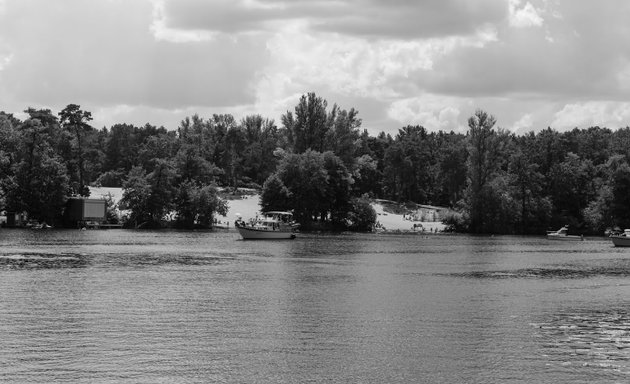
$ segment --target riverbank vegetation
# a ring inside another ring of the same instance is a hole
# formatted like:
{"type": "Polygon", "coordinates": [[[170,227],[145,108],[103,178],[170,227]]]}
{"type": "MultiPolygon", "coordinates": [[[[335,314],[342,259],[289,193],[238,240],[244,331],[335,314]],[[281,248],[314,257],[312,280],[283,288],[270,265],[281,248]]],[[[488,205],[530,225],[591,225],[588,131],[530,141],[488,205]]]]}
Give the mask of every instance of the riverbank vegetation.
{"type": "Polygon", "coordinates": [[[304,228],[370,229],[377,219],[369,199],[378,198],[452,208],[446,219],[455,230],[477,233],[511,233],[536,234],[568,224],[582,233],[601,233],[609,226],[630,227],[630,128],[612,129],[596,127],[560,132],[548,128],[518,136],[499,128],[494,117],[481,109],[468,119],[468,133],[430,132],[422,126],[402,126],[394,136],[383,132],[373,137],[362,129],[358,111],[329,104],[312,92],[301,97],[294,109],[283,115],[279,123],[256,114],[237,121],[232,115],[188,116],[176,127],[136,126],[124,123],[98,129],[90,125],[91,113],[72,103],[56,114],[46,109],[27,109],[25,121],[0,111],[0,210],[27,213],[30,218],[51,223],[60,220],[67,196],[90,194],[87,185],[124,188],[121,206],[129,212],[126,225],[153,227],[169,225],[185,228],[211,226],[215,214],[225,214],[228,207],[216,189],[245,187],[260,189],[263,209],[292,209],[304,228]]]}

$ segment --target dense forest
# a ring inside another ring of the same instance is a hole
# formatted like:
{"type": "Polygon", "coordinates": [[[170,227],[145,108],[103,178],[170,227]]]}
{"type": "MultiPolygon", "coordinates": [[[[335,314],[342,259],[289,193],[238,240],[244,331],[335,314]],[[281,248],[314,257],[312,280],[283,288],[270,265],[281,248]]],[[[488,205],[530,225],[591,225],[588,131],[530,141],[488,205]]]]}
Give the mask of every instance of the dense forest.
{"type": "Polygon", "coordinates": [[[608,226],[630,227],[630,129],[586,128],[561,133],[549,128],[519,136],[497,127],[495,117],[480,109],[468,119],[468,133],[430,132],[422,126],[403,126],[395,136],[382,132],[375,137],[362,130],[358,110],[332,106],[312,92],[302,96],[293,110],[282,115],[280,124],[256,114],[237,121],[232,115],[194,116],[185,118],[176,129],[144,125],[118,124],[98,130],[90,125],[91,113],[72,103],[56,114],[47,109],[27,109],[24,122],[7,113],[0,112],[0,210],[27,213],[32,219],[60,223],[67,196],[90,194],[87,186],[122,187],[124,191],[121,207],[130,211],[127,226],[211,226],[215,213],[226,213],[227,202],[219,197],[218,188],[248,187],[260,189],[263,209],[293,209],[297,219],[307,228],[318,226],[342,229],[369,230],[375,219],[368,201],[374,198],[450,207],[452,211],[446,219],[453,229],[475,233],[512,233],[535,234],[567,224],[581,233],[602,233],[608,226]]]}

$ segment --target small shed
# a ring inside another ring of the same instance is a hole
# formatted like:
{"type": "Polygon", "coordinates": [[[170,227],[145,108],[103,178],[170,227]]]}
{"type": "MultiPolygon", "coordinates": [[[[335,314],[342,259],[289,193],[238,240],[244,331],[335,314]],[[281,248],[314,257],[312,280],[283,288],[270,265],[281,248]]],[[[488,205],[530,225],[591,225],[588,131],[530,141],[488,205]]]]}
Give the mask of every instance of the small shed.
{"type": "Polygon", "coordinates": [[[65,214],[66,219],[68,223],[75,224],[79,226],[97,226],[106,222],[107,201],[104,199],[95,199],[80,197],[69,197],[67,204],[65,214]]]}
{"type": "Polygon", "coordinates": [[[25,224],[26,222],[26,218],[24,213],[10,212],[6,212],[6,220],[5,225],[8,227],[19,227],[25,224]]]}

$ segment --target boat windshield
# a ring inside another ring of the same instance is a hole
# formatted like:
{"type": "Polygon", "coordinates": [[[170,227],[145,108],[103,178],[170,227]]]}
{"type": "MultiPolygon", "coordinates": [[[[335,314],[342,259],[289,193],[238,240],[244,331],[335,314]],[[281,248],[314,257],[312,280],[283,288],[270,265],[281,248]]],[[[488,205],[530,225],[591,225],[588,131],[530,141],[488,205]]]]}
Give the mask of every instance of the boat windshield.
{"type": "Polygon", "coordinates": [[[265,219],[270,220],[285,222],[289,222],[292,221],[292,214],[289,212],[285,212],[271,211],[269,212],[264,212],[263,215],[265,219]]]}

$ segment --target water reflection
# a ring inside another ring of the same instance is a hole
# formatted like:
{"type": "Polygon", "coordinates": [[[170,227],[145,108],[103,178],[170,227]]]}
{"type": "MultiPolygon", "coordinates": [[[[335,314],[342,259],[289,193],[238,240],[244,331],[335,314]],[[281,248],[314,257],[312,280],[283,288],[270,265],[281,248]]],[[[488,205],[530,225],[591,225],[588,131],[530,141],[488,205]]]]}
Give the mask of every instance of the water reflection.
{"type": "Polygon", "coordinates": [[[546,268],[530,268],[511,270],[492,270],[457,273],[452,274],[452,276],[482,279],[499,279],[522,278],[555,279],[559,278],[564,279],[577,279],[597,277],[630,277],[630,261],[624,261],[610,260],[611,265],[603,266],[577,265],[572,265],[554,266],[546,268]]]}
{"type": "Polygon", "coordinates": [[[81,268],[86,266],[89,264],[88,257],[84,254],[74,254],[70,253],[54,254],[32,253],[22,253],[16,254],[0,255],[0,269],[8,268],[9,269],[15,268],[20,269],[33,269],[70,268],[81,268]]]}
{"type": "Polygon", "coordinates": [[[401,236],[302,234],[294,241],[242,242],[236,232],[114,231],[0,231],[0,382],[363,382],[455,382],[478,383],[565,382],[627,381],[630,321],[628,309],[630,262],[627,254],[602,241],[586,241],[579,244],[551,244],[543,239],[519,237],[401,236]]]}
{"type": "Polygon", "coordinates": [[[618,308],[587,310],[579,308],[553,314],[547,321],[531,324],[537,331],[537,336],[551,365],[586,372],[591,372],[591,368],[604,369],[622,374],[630,374],[630,315],[627,308],[618,308]]]}

